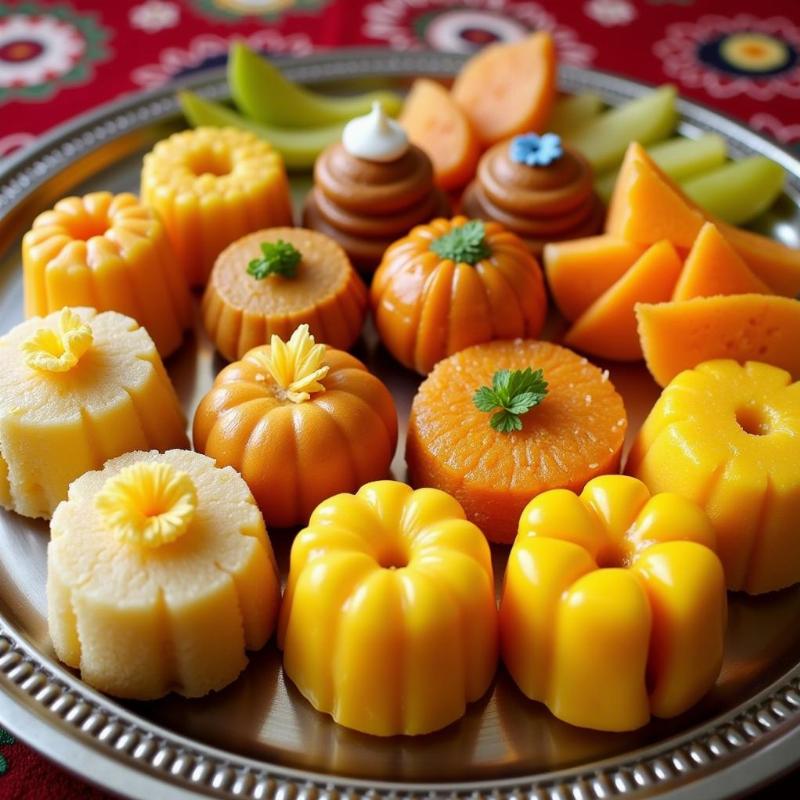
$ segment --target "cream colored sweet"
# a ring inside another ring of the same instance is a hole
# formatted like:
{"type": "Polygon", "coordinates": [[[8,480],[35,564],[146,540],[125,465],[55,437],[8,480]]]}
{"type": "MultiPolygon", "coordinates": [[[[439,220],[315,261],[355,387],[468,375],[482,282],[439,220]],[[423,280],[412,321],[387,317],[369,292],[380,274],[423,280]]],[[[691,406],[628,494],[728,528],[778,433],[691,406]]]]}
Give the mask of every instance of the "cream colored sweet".
{"type": "Polygon", "coordinates": [[[231,468],[218,468],[212,459],[192,451],[172,450],[165,452],[132,452],[107,462],[101,471],[90,471],[71,484],[68,497],[53,514],[48,552],[48,624],[55,652],[62,661],[81,672],[82,680],[104,692],[125,698],[152,699],[173,691],[192,698],[220,689],[235,679],[247,663],[246,650],[261,649],[273,632],[280,596],[276,565],[262,517],[243,479],[231,468]]]}
{"type": "Polygon", "coordinates": [[[0,338],[0,505],[25,516],[49,518],[58,503],[66,498],[69,484],[84,472],[99,468],[108,459],[136,449],[188,447],[185,420],[177,397],[150,335],[131,318],[112,311],[100,313],[88,308],[64,309],[42,318],[36,317],[25,321],[0,338]]]}

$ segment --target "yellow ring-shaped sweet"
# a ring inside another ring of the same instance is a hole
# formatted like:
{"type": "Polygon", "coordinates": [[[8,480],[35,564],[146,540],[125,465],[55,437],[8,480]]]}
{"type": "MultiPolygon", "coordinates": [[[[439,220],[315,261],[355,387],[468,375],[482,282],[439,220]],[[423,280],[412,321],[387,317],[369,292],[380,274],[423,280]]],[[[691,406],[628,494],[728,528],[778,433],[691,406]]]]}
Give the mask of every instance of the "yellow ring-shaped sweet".
{"type": "Polygon", "coordinates": [[[180,132],[160,142],[145,156],[141,182],[143,198],[161,215],[174,248],[191,285],[204,285],[216,257],[228,244],[255,230],[292,224],[292,214],[288,182],[281,157],[270,144],[250,132],[232,128],[201,128],[180,132]]]}

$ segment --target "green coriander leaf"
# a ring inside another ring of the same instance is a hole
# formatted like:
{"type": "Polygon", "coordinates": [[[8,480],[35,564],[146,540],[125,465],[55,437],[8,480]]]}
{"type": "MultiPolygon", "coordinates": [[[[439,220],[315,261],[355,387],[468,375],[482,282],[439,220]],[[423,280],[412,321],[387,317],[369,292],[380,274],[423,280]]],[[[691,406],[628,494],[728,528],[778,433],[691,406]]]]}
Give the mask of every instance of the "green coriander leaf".
{"type": "Polygon", "coordinates": [[[435,240],[429,245],[429,249],[441,257],[452,260],[458,263],[463,262],[474,266],[478,262],[491,256],[492,252],[485,238],[485,223],[481,220],[472,220],[459,227],[454,228],[448,233],[435,240]]]}
{"type": "Polygon", "coordinates": [[[277,275],[287,278],[295,277],[299,263],[302,259],[301,253],[291,244],[282,240],[275,242],[262,242],[260,246],[263,256],[250,261],[247,268],[247,273],[259,281],[271,275],[277,275]]]}
{"type": "Polygon", "coordinates": [[[517,430],[521,430],[522,426],[521,420],[519,416],[508,411],[504,410],[495,413],[490,420],[490,425],[499,432],[504,433],[509,433],[517,430]]]}
{"type": "Polygon", "coordinates": [[[529,367],[524,370],[498,370],[493,376],[491,388],[487,386],[480,387],[473,396],[473,402],[478,409],[483,412],[495,411],[490,420],[491,427],[499,432],[504,433],[521,430],[522,426],[521,416],[540,403],[547,396],[548,384],[544,379],[542,369],[533,370],[529,367]]]}
{"type": "Polygon", "coordinates": [[[476,392],[473,398],[473,402],[480,411],[487,412],[491,411],[501,405],[496,394],[491,388],[485,386],[479,388],[476,392]]]}

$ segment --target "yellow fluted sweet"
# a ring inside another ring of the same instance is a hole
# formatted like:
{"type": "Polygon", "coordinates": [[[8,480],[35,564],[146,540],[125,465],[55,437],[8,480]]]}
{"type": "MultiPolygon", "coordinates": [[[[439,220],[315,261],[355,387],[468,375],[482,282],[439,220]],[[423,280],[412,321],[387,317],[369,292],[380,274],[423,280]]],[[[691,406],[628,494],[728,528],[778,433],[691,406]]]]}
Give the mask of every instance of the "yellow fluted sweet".
{"type": "Polygon", "coordinates": [[[173,690],[192,698],[223,687],[236,678],[247,662],[245,651],[262,648],[274,629],[280,594],[276,566],[263,519],[243,479],[231,468],[218,469],[211,458],[189,451],[131,452],[107,462],[102,470],[86,473],[70,486],[68,499],[60,504],[53,515],[48,556],[48,623],[55,651],[61,660],[80,671],[82,679],[99,690],[125,698],[152,699],[173,690]]]}
{"type": "Polygon", "coordinates": [[[608,731],[631,731],[647,723],[651,715],[672,718],[695,704],[713,686],[721,667],[726,621],[726,593],[722,565],[713,550],[715,539],[710,521],[697,505],[674,494],[651,495],[642,482],[627,476],[609,475],[592,479],[580,495],[558,488],[535,497],[523,512],[508,563],[500,609],[501,652],[507,668],[524,695],[545,703],[556,717],[574,725],[608,731]]]}
{"type": "Polygon", "coordinates": [[[331,715],[340,724],[373,735],[420,734],[440,729],[464,715],[466,704],[479,698],[490,685],[497,663],[497,619],[489,544],[478,528],[466,520],[459,502],[440,490],[414,489],[393,480],[368,483],[355,494],[339,494],[320,504],[293,543],[289,578],[279,625],[279,645],[284,649],[284,670],[301,692],[317,709],[331,715]]]}
{"type": "Polygon", "coordinates": [[[65,499],[70,482],[88,470],[97,469],[108,459],[136,449],[188,447],[185,420],[177,397],[150,335],[131,318],[112,311],[100,313],[88,308],[66,309],[25,321],[0,338],[0,505],[26,516],[49,518],[58,503],[65,499]]]}
{"type": "Polygon", "coordinates": [[[42,316],[66,306],[91,306],[99,311],[114,310],[134,318],[150,333],[161,356],[166,357],[178,348],[192,319],[191,300],[186,280],[169,243],[163,226],[153,212],[128,193],[115,195],[105,191],[60,200],[53,208],[39,215],[24,238],[22,248],[26,316],[42,316]]]}
{"type": "Polygon", "coordinates": [[[665,388],[635,440],[626,469],[655,491],[674,491],[703,505],[716,530],[719,554],[725,569],[728,588],[755,594],[778,590],[800,581],[800,381],[794,383],[788,371],[758,361],[741,364],[732,360],[713,360],[678,374],[665,388]]]}
{"type": "Polygon", "coordinates": [[[292,212],[288,181],[281,156],[265,141],[250,132],[233,128],[201,127],[177,133],[157,143],[153,150],[145,156],[141,180],[142,197],[160,216],[191,286],[204,286],[217,256],[232,242],[259,229],[292,225],[292,212]]]}

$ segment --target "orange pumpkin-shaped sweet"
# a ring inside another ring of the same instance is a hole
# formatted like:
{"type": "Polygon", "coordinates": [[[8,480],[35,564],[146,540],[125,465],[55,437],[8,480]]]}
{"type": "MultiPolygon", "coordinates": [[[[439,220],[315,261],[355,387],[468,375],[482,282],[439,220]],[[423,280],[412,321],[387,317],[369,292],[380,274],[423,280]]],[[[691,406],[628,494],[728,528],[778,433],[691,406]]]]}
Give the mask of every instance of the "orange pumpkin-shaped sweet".
{"type": "Polygon", "coordinates": [[[336,493],[356,491],[362,484],[387,476],[397,443],[397,414],[390,391],[351,354],[315,343],[306,325],[299,326],[287,343],[273,335],[271,344],[256,347],[220,372],[211,390],[202,400],[194,416],[193,437],[195,449],[215,459],[219,467],[232,466],[243,476],[262,511],[267,525],[282,527],[306,524],[315,506],[336,493]]]}
{"type": "Polygon", "coordinates": [[[472,220],[460,216],[450,219],[437,219],[428,224],[415,227],[409,234],[389,247],[373,279],[371,294],[375,322],[383,344],[401,364],[426,375],[438,361],[469,346],[497,339],[536,338],[542,329],[546,314],[546,298],[541,269],[523,241],[497,223],[472,220]]]}

